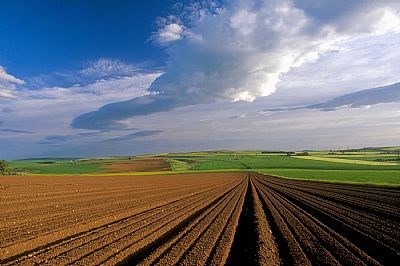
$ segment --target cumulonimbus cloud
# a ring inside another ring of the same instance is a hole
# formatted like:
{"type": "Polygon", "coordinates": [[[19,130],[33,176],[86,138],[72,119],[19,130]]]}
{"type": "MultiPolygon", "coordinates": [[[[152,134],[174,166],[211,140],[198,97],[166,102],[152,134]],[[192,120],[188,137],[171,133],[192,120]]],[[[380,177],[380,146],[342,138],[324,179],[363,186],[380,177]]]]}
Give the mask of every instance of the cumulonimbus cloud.
{"type": "MultiPolygon", "coordinates": [[[[324,1],[324,5],[316,1],[306,0],[257,0],[241,1],[237,0],[230,2],[216,12],[203,12],[187,27],[181,26],[180,31],[174,30],[174,38],[169,38],[166,45],[169,58],[164,73],[149,87],[149,95],[126,101],[105,105],[98,110],[76,117],[71,124],[73,128],[96,129],[123,127],[124,121],[132,117],[170,110],[182,106],[220,101],[252,101],[258,97],[271,95],[275,90],[281,76],[293,68],[318,59],[321,54],[337,47],[341,43],[349,39],[368,34],[375,35],[392,31],[400,32],[400,4],[393,1],[355,1],[350,5],[345,1],[324,1]]],[[[167,25],[159,33],[164,35],[165,31],[174,27],[167,25]]]]}

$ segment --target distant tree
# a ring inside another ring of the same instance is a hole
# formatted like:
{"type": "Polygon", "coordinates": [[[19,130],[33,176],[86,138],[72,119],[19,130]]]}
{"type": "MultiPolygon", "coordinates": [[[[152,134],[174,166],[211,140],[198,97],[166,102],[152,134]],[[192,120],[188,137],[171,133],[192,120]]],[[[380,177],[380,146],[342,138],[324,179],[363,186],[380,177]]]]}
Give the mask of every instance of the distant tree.
{"type": "Polygon", "coordinates": [[[3,160],[0,160],[0,175],[11,175],[16,174],[16,171],[10,167],[9,166],[7,162],[3,160]]]}
{"type": "Polygon", "coordinates": [[[4,160],[0,160],[0,172],[5,172],[8,166],[7,164],[4,160]]]}

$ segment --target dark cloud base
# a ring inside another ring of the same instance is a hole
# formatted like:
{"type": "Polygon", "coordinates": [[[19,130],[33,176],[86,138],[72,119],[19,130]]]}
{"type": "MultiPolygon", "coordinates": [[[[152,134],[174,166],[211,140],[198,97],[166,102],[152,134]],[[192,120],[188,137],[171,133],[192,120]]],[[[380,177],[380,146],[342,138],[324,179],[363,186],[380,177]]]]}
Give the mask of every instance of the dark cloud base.
{"type": "Polygon", "coordinates": [[[385,103],[389,103],[400,102],[400,82],[386,86],[363,90],[356,92],[340,96],[333,99],[324,103],[317,104],[304,106],[290,107],[274,108],[264,109],[263,111],[277,112],[288,111],[293,111],[305,109],[315,109],[323,111],[333,111],[343,107],[352,108],[357,108],[379,104],[385,103]]]}
{"type": "Polygon", "coordinates": [[[132,117],[146,115],[159,112],[167,111],[182,106],[177,101],[170,97],[159,95],[145,95],[147,96],[138,97],[131,100],[108,104],[95,111],[84,114],[74,118],[71,124],[71,127],[77,129],[102,130],[111,130],[126,129],[126,127],[121,121],[132,117]]]}

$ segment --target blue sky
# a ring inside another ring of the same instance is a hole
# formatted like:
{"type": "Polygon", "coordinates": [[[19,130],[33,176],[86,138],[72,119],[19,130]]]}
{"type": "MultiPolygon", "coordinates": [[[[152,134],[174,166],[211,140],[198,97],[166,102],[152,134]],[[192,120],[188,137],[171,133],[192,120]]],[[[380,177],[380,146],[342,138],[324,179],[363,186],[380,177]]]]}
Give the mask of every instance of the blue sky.
{"type": "Polygon", "coordinates": [[[157,1],[16,1],[3,2],[0,11],[0,159],[35,157],[70,157],[99,156],[214,149],[314,149],[397,145],[400,128],[399,64],[400,58],[400,3],[391,0],[313,1],[309,0],[157,1]]]}
{"type": "Polygon", "coordinates": [[[167,15],[174,1],[75,1],[52,1],[47,1],[4,1],[0,10],[2,21],[0,28],[1,43],[0,50],[0,60],[10,72],[16,73],[24,77],[32,77],[39,76],[45,73],[49,74],[54,72],[80,68],[89,62],[104,57],[122,60],[128,63],[151,63],[155,66],[162,65],[165,59],[165,53],[148,41],[151,35],[152,31],[156,30],[156,18],[167,15]]]}

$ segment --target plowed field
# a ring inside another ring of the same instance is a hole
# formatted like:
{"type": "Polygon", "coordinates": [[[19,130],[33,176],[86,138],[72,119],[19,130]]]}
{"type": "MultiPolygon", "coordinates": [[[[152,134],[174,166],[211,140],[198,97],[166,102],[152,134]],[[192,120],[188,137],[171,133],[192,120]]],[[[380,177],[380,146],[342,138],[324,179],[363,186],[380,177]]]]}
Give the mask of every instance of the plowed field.
{"type": "Polygon", "coordinates": [[[104,165],[103,168],[107,169],[107,172],[140,172],[163,171],[170,171],[171,169],[170,163],[166,160],[161,158],[151,158],[147,159],[138,159],[112,162],[104,165]]]}
{"type": "Polygon", "coordinates": [[[251,183],[257,193],[265,214],[277,243],[281,260],[284,265],[391,265],[400,259],[400,190],[386,188],[289,180],[265,176],[260,174],[252,174],[251,183]]]}
{"type": "Polygon", "coordinates": [[[280,265],[341,265],[389,265],[400,258],[400,190],[387,188],[287,180],[253,173],[209,173],[203,174],[160,175],[154,176],[108,176],[0,177],[0,265],[113,265],[117,264],[138,265],[280,265]]]}

